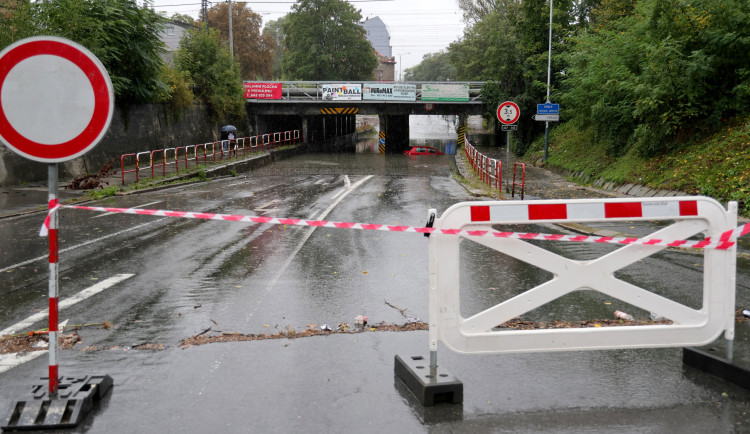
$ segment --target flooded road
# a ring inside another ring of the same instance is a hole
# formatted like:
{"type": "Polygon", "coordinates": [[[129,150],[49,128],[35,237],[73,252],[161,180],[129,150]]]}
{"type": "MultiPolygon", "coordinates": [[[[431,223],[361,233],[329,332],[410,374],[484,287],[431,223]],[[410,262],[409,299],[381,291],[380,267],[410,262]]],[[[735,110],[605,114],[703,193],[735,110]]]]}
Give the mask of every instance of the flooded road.
{"type": "MultiPolygon", "coordinates": [[[[427,332],[379,332],[180,347],[181,340],[199,334],[267,334],[352,325],[359,314],[371,323],[401,323],[428,317],[428,238],[415,234],[97,213],[66,209],[61,212],[60,300],[118,274],[133,274],[127,279],[62,311],[59,318],[73,324],[112,322],[113,328],[86,327],[78,331],[82,341],[73,349],[59,352],[61,375],[108,373],[116,381],[112,392],[84,426],[67,432],[206,432],[382,432],[725,432],[742,431],[750,422],[750,393],[682,365],[680,348],[501,355],[459,355],[440,347],[439,361],[464,382],[464,404],[430,411],[417,406],[393,377],[394,354],[427,354],[427,332]],[[136,350],[147,343],[162,350],[136,350]]],[[[429,207],[441,213],[455,203],[473,200],[452,177],[453,156],[377,155],[364,140],[357,153],[300,155],[236,177],[103,200],[96,205],[424,227],[429,207]]],[[[39,215],[0,221],[3,243],[0,258],[0,329],[7,328],[47,306],[46,240],[38,238],[39,215]]],[[[461,307],[463,315],[473,314],[552,278],[550,273],[466,240],[461,245],[461,307]]],[[[666,251],[619,271],[618,277],[692,306],[700,306],[702,258],[693,252],[666,251]]],[[[576,291],[528,314],[529,321],[611,319],[615,310],[625,310],[640,318],[649,315],[592,291],[576,291]]],[[[0,411],[19,397],[31,382],[46,374],[46,356],[0,373],[0,411]]],[[[617,246],[549,243],[543,247],[563,256],[578,259],[596,258],[617,246]]],[[[739,259],[737,307],[749,302],[750,263],[739,259]]],[[[414,138],[443,151],[456,140],[449,124],[442,133],[434,124],[435,137],[414,138]]],[[[560,228],[528,225],[516,231],[560,232],[560,228]]],[[[738,325],[737,335],[748,334],[748,323],[738,325]]]]}

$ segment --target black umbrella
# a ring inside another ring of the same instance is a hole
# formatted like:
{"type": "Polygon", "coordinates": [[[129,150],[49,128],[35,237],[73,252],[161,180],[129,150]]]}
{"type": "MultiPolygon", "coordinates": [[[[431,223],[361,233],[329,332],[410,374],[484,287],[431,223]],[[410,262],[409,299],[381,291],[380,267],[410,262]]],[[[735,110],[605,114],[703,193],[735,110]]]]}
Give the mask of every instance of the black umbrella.
{"type": "Polygon", "coordinates": [[[236,130],[236,128],[234,126],[230,125],[226,125],[221,128],[222,133],[223,132],[237,131],[236,130]]]}

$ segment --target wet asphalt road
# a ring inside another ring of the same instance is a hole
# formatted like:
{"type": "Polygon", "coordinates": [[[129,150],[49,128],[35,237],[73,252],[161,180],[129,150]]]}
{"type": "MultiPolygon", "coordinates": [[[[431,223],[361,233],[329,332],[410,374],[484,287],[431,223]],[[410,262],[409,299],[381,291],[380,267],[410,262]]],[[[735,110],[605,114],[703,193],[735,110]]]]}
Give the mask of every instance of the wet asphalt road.
{"type": "MultiPolygon", "coordinates": [[[[85,328],[78,332],[83,340],[72,350],[60,351],[60,375],[110,374],[116,385],[85,424],[71,432],[463,432],[743,432],[750,422],[750,393],[681,365],[681,348],[476,356],[460,355],[441,348],[438,361],[464,382],[464,404],[423,410],[393,377],[393,355],[427,355],[427,332],[382,332],[283,340],[225,343],[179,348],[180,341],[210,328],[209,333],[263,333],[353,322],[355,315],[366,315],[371,322],[404,323],[405,316],[385,303],[404,309],[409,317],[427,319],[427,240],[423,235],[202,221],[64,210],[61,217],[61,300],[118,273],[133,273],[132,277],[60,313],[73,324],[111,321],[114,329],[85,328]],[[164,350],[135,350],[139,344],[164,345],[164,350]]],[[[239,177],[104,200],[101,205],[423,226],[429,207],[441,212],[454,203],[473,199],[451,177],[451,157],[409,158],[368,154],[302,155],[239,177]]],[[[36,237],[41,220],[36,216],[0,221],[0,239],[11,241],[0,246],[0,330],[47,306],[46,241],[36,237]]],[[[462,251],[462,287],[471,288],[461,301],[467,315],[550,278],[535,268],[470,242],[462,251]]],[[[693,305],[699,302],[700,258],[689,252],[662,252],[651,261],[624,269],[620,277],[693,305]],[[682,276],[682,284],[675,285],[670,276],[682,276]]],[[[531,320],[609,318],[617,307],[601,295],[577,291],[529,315],[531,320]]],[[[46,372],[46,355],[0,374],[0,412],[46,372]]],[[[609,246],[559,245],[549,247],[578,260],[601,255],[609,246]]],[[[747,302],[748,265],[740,260],[738,306],[747,302]]],[[[747,323],[738,325],[738,337],[748,335],[747,323]]],[[[551,228],[526,227],[522,230],[550,232],[551,228]]]]}

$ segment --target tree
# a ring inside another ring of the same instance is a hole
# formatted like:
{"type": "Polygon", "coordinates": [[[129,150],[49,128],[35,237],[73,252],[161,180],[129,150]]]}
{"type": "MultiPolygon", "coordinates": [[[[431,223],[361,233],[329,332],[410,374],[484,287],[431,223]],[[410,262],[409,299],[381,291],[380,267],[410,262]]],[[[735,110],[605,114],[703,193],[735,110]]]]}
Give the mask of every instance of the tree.
{"type": "Polygon", "coordinates": [[[284,16],[276,20],[269,21],[265,26],[263,30],[263,35],[268,35],[274,39],[276,43],[276,46],[274,54],[273,67],[273,78],[278,79],[282,78],[282,64],[283,54],[286,48],[286,44],[285,42],[286,36],[284,32],[283,27],[288,20],[288,16],[284,16]]]}
{"type": "Polygon", "coordinates": [[[0,6],[0,49],[23,38],[33,35],[35,31],[32,19],[32,8],[30,2],[22,0],[7,0],[4,4],[0,6]]]}
{"type": "Polygon", "coordinates": [[[724,119],[748,111],[750,106],[750,30],[746,23],[750,5],[746,0],[699,0],[687,3],[677,0],[639,0],[631,10],[629,1],[612,1],[601,2],[609,7],[600,14],[607,20],[594,20],[591,30],[572,41],[561,101],[581,124],[592,127],[611,155],[618,156],[632,150],[643,156],[654,156],[677,146],[681,141],[718,127],[724,119]]]}
{"type": "MultiPolygon", "coordinates": [[[[488,109],[486,117],[495,118],[495,109],[501,101],[510,100],[519,104],[522,115],[534,113],[537,104],[546,99],[547,80],[549,14],[549,3],[544,0],[462,0],[460,4],[468,20],[474,22],[465,31],[462,39],[451,44],[448,51],[451,63],[456,66],[458,80],[477,80],[488,81],[481,92],[488,109]]],[[[551,84],[552,92],[559,85],[561,73],[564,69],[560,53],[566,48],[565,39],[570,35],[572,27],[570,16],[573,6],[572,0],[555,0],[553,19],[553,58],[551,84]]],[[[536,122],[521,122],[515,151],[522,156],[528,146],[543,129],[544,124],[536,122]]]]}
{"type": "Polygon", "coordinates": [[[74,41],[84,46],[100,59],[109,73],[118,102],[127,104],[157,101],[166,86],[159,78],[163,61],[160,56],[164,49],[164,45],[158,37],[162,26],[162,18],[149,8],[139,7],[134,0],[38,0],[33,6],[33,19],[37,33],[63,37],[74,41]]]}
{"type": "Polygon", "coordinates": [[[456,69],[450,61],[449,55],[446,51],[442,50],[435,53],[429,53],[424,55],[422,61],[417,65],[411,68],[406,69],[404,76],[407,81],[441,81],[454,80],[457,74],[456,69]]]}
{"type": "Polygon", "coordinates": [[[284,77],[291,80],[365,80],[372,79],[374,70],[379,64],[371,44],[367,41],[364,28],[357,23],[361,20],[361,13],[347,2],[340,0],[298,0],[283,27],[286,38],[286,50],[282,63],[284,77]]]}
{"type": "Polygon", "coordinates": [[[244,118],[244,100],[239,65],[229,52],[227,45],[221,41],[218,32],[211,30],[207,33],[204,25],[202,29],[192,30],[180,43],[180,47],[175,56],[175,68],[185,73],[196,87],[197,95],[210,109],[216,122],[233,122],[244,118]]]}
{"type": "MultiPolygon", "coordinates": [[[[260,15],[250,10],[244,2],[233,3],[232,11],[233,52],[240,65],[241,77],[248,80],[265,79],[271,79],[273,72],[273,62],[276,45],[274,39],[269,35],[261,34],[262,19],[260,15]]],[[[228,12],[229,8],[227,3],[222,2],[211,7],[208,11],[208,22],[210,27],[219,31],[222,40],[229,41],[228,12]]]]}
{"type": "Polygon", "coordinates": [[[185,24],[191,25],[195,25],[195,21],[190,15],[184,14],[175,13],[169,18],[173,21],[185,24]]]}
{"type": "Polygon", "coordinates": [[[498,0],[458,0],[459,6],[464,11],[464,20],[471,25],[475,24],[483,19],[495,10],[498,5],[498,0]]]}

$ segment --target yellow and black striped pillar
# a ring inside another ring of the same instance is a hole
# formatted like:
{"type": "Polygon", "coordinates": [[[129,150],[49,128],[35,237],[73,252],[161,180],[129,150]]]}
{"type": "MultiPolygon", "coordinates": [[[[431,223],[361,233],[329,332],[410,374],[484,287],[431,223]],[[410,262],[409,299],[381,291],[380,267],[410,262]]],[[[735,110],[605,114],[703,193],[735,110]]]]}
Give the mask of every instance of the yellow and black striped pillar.
{"type": "Polygon", "coordinates": [[[379,154],[385,154],[386,144],[385,135],[385,131],[380,131],[379,136],[379,154]]]}
{"type": "Polygon", "coordinates": [[[321,114],[328,115],[350,115],[358,113],[358,107],[345,107],[341,108],[321,108],[320,110],[321,114]]]}
{"type": "Polygon", "coordinates": [[[458,134],[457,145],[459,149],[464,147],[465,143],[465,126],[463,123],[459,125],[458,130],[458,134]]]}

